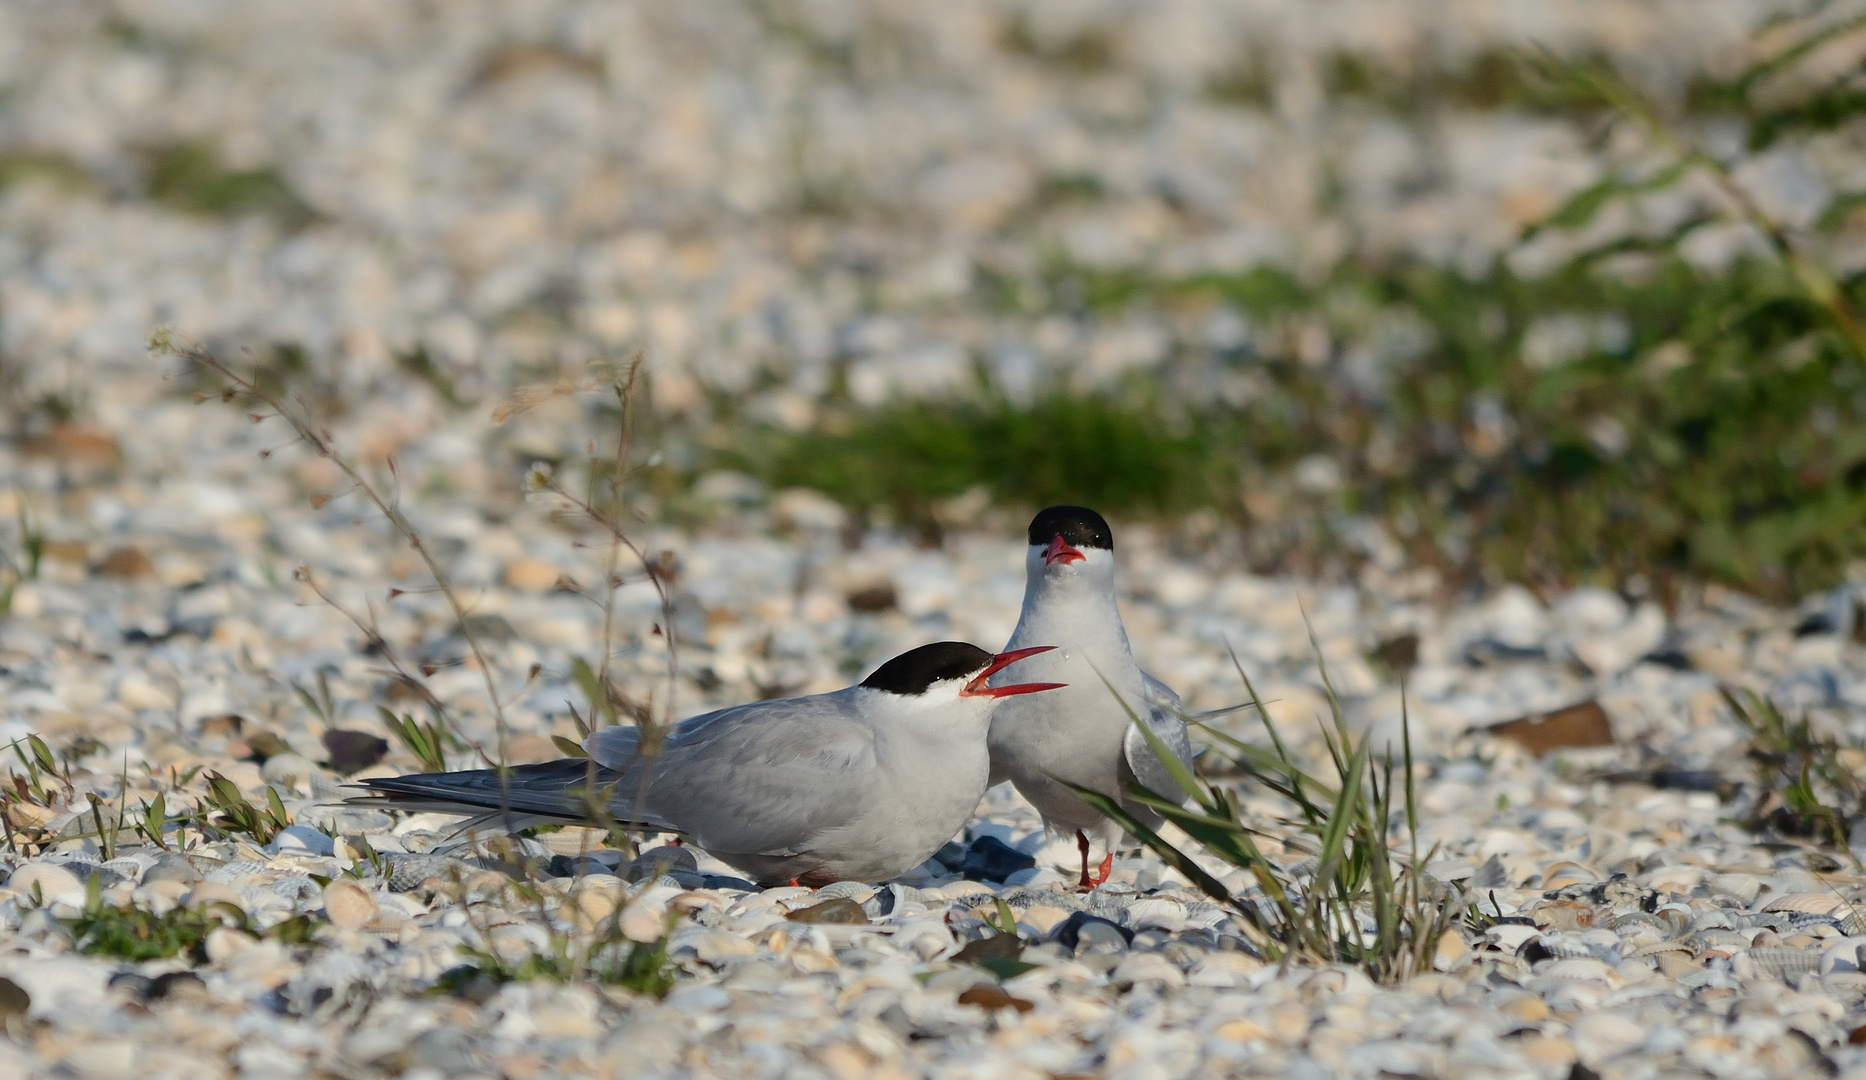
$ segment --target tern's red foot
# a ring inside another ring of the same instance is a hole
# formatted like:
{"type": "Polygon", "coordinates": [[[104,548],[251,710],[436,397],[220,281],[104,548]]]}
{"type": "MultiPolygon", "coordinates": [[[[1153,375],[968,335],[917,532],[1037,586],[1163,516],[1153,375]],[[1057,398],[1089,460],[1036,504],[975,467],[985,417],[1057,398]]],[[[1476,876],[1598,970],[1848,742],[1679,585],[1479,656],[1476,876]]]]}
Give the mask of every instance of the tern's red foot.
{"type": "MultiPolygon", "coordinates": [[[[1078,887],[1079,891],[1090,891],[1100,883],[1091,877],[1089,870],[1090,841],[1082,831],[1078,830],[1077,835],[1078,846],[1081,858],[1081,872],[1078,887]]],[[[1107,877],[1104,872],[1102,881],[1107,877]]]]}
{"type": "Polygon", "coordinates": [[[1099,867],[1098,872],[1093,881],[1094,886],[1099,886],[1105,883],[1110,877],[1114,860],[1112,852],[1108,852],[1099,867]]]}

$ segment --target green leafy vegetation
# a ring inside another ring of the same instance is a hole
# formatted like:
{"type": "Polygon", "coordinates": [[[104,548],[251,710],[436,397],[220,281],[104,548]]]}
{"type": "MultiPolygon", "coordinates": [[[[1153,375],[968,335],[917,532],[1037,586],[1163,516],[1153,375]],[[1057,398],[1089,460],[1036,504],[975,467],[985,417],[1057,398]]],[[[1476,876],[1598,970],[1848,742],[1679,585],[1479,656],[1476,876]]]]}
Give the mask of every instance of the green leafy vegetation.
{"type": "MultiPolygon", "coordinates": [[[[1055,384],[1016,404],[988,386],[964,400],[865,407],[832,402],[812,430],[751,429],[723,459],[776,485],[804,485],[935,535],[939,502],[982,485],[999,504],[1023,510],[1058,501],[1090,503],[1118,515],[1169,518],[1206,506],[1239,523],[1249,559],[1260,569],[1308,569],[1363,557],[1341,526],[1357,518],[1377,520],[1413,562],[1436,566],[1453,582],[1502,577],[1556,587],[1590,581],[1669,597],[1684,579],[1717,579],[1779,600],[1832,584],[1866,547],[1866,338],[1861,275],[1835,269],[1831,257],[1859,226],[1866,193],[1839,189],[1802,229],[1773,218],[1733,178],[1759,150],[1840,127],[1866,109],[1849,70],[1806,91],[1798,107],[1756,90],[1807,56],[1806,40],[1728,82],[1693,91],[1694,112],[1668,117],[1602,63],[1538,56],[1474,60],[1467,87],[1415,87],[1400,95],[1578,110],[1631,131],[1644,149],[1552,211],[1512,254],[1476,271],[1402,258],[1350,257],[1316,279],[1272,269],[1178,277],[1053,262],[1031,277],[981,280],[1008,316],[1060,315],[1090,327],[1138,314],[1180,329],[1159,374],[1087,393],[1055,384]],[[1697,132],[1737,124],[1750,133],[1749,148],[1713,154],[1697,132]],[[1244,328],[1228,344],[1196,344],[1198,322],[1222,313],[1244,328]],[[1642,210],[1654,198],[1688,210],[1669,218],[1642,210]],[[1705,254],[1718,230],[1730,237],[1727,257],[1705,254]]],[[[1384,80],[1343,78],[1338,93],[1385,96],[1384,80]]]]}
{"type": "Polygon", "coordinates": [[[190,142],[158,148],[149,153],[145,181],[147,193],[153,199],[184,211],[219,216],[258,214],[274,217],[289,227],[303,226],[318,216],[273,169],[234,169],[226,166],[217,148],[208,143],[190,142]]]}
{"type": "Polygon", "coordinates": [[[193,963],[206,963],[206,938],[216,930],[227,928],[256,937],[272,938],[287,944],[309,943],[318,925],[310,916],[296,916],[262,930],[245,911],[234,904],[223,902],[194,907],[176,906],[161,914],[140,907],[104,904],[98,877],[89,879],[85,909],[78,917],[63,921],[72,932],[79,951],[91,955],[105,955],[131,961],[164,959],[186,954],[193,963]]]}

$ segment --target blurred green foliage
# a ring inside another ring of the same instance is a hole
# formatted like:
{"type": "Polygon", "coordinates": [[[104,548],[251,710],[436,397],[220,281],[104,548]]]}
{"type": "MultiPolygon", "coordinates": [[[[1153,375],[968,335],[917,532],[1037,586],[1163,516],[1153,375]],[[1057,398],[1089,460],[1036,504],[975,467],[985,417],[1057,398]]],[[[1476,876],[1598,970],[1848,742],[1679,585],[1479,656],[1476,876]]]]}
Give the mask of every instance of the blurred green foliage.
{"type": "Polygon", "coordinates": [[[184,211],[219,216],[258,214],[274,217],[289,227],[303,226],[316,218],[316,214],[286,183],[276,171],[269,169],[234,169],[226,166],[217,147],[205,142],[186,142],[153,149],[148,155],[145,179],[146,192],[153,199],[184,211]]]}
{"type": "MultiPolygon", "coordinates": [[[[1601,63],[1530,56],[1506,72],[1489,56],[1442,94],[1505,105],[1585,111],[1639,131],[1645,153],[1573,197],[1524,238],[1573,240],[1551,269],[1519,274],[1502,258],[1480,273],[1406,260],[1347,259],[1318,281],[1268,269],[1181,278],[1053,263],[1038,281],[985,281],[999,310],[1104,323],[1136,309],[1180,320],[1228,307],[1250,326],[1240,345],[1191,357],[1169,357],[1160,376],[1085,393],[1058,384],[1014,405],[980,376],[980,393],[965,401],[833,407],[811,432],[759,429],[744,436],[733,461],[773,484],[810,486],[932,532],[938,502],[982,484],[1005,506],[1084,501],[1119,515],[1169,516],[1209,506],[1241,522],[1250,558],[1264,569],[1354,554],[1342,542],[1356,516],[1378,519],[1414,559],[1463,580],[1487,576],[1551,584],[1642,582],[1666,595],[1685,577],[1719,579],[1778,599],[1832,584],[1866,551],[1866,363],[1859,326],[1862,275],[1834,276],[1823,259],[1857,222],[1866,193],[1839,191],[1807,230],[1792,231],[1743,198],[1730,177],[1750,150],[1714,156],[1693,141],[1701,127],[1742,123],[1761,147],[1858,123],[1866,98],[1852,89],[1859,64],[1785,102],[1779,86],[1759,105],[1755,88],[1814,50],[1806,44],[1862,29],[1859,22],[1819,29],[1731,82],[1692,91],[1693,113],[1665,117],[1601,63]],[[1706,178],[1726,192],[1658,231],[1594,229],[1605,210],[1676,194],[1706,178]],[[1707,225],[1748,228],[1745,253],[1727,261],[1694,258],[1685,241],[1707,225]]],[[[1386,99],[1393,80],[1340,72],[1344,93],[1386,99]]]]}

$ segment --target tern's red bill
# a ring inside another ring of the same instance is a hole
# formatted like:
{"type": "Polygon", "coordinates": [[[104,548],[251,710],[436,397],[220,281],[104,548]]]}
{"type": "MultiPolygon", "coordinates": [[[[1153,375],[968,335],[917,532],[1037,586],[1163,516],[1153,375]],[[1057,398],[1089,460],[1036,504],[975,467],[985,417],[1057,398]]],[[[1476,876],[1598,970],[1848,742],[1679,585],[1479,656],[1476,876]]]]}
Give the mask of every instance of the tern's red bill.
{"type": "Polygon", "coordinates": [[[1043,557],[1046,565],[1054,565],[1060,562],[1064,564],[1087,560],[1082,552],[1065,541],[1062,536],[1058,535],[1053,538],[1044,551],[1043,557]]]}
{"type": "Polygon", "coordinates": [[[990,687],[985,684],[991,676],[1013,663],[1033,655],[1053,650],[1055,646],[1037,646],[1013,650],[994,655],[992,663],[965,685],[960,696],[977,696],[1002,697],[1062,688],[1068,684],[1052,683],[1029,683],[990,687]]]}

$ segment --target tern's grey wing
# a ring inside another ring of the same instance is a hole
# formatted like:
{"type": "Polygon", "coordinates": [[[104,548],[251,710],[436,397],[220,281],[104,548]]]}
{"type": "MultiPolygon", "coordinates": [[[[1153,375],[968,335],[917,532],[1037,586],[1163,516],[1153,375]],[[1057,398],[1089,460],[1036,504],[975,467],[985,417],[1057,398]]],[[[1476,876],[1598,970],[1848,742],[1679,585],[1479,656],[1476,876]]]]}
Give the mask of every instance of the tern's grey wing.
{"type": "Polygon", "coordinates": [[[775,702],[726,711],[703,726],[670,738],[656,762],[647,803],[654,816],[674,821],[701,847],[727,853],[786,855],[808,849],[811,838],[848,820],[852,809],[868,799],[877,783],[875,731],[830,695],[787,702],[775,702]]]}
{"type": "MultiPolygon", "coordinates": [[[[1158,680],[1143,672],[1144,710],[1139,717],[1178,759],[1189,767],[1193,758],[1193,751],[1177,694],[1158,680]]],[[[1131,778],[1158,794],[1170,798],[1184,795],[1171,771],[1160,761],[1143,733],[1135,725],[1130,725],[1123,739],[1124,779],[1131,778]]]]}
{"type": "MultiPolygon", "coordinates": [[[[641,744],[641,729],[632,725],[618,725],[600,730],[587,737],[582,744],[586,753],[603,766],[618,770],[627,768],[636,755],[641,744]]],[[[677,723],[670,728],[663,743],[663,750],[669,750],[703,737],[713,724],[722,722],[731,723],[733,718],[749,711],[753,714],[771,708],[761,702],[697,715],[677,723]]]]}

